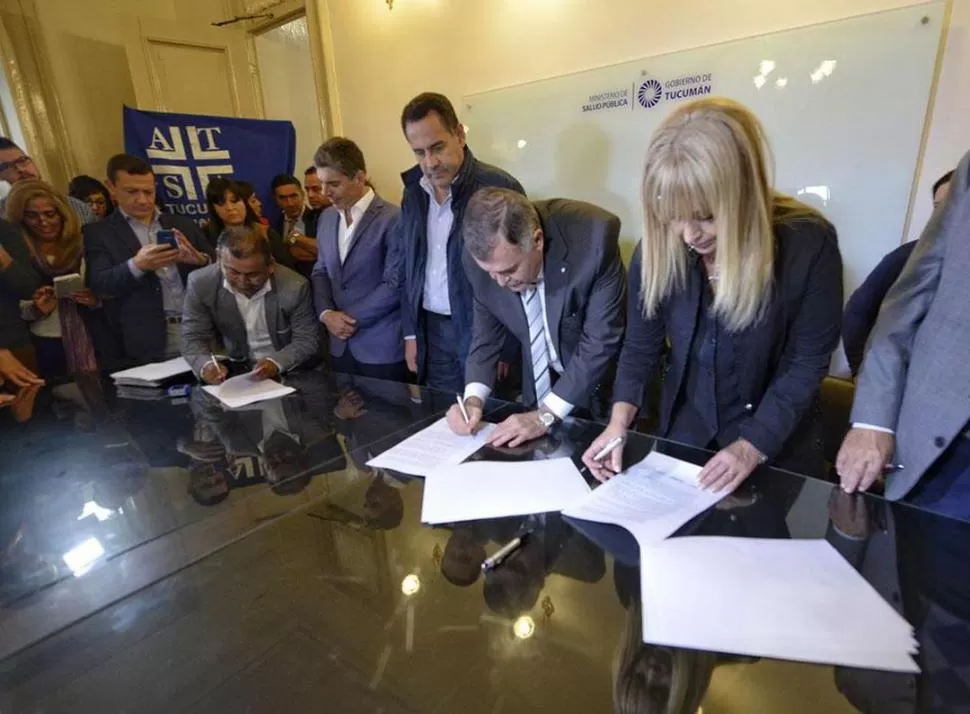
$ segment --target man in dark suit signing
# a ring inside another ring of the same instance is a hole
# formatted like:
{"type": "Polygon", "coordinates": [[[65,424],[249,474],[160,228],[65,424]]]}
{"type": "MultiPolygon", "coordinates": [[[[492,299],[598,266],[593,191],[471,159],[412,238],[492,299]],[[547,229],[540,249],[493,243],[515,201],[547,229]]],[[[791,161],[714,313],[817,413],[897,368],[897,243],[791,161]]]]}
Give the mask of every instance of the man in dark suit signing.
{"type": "Polygon", "coordinates": [[[139,157],[121,154],[110,158],[107,167],[108,186],[120,209],[103,220],[83,227],[89,286],[98,297],[105,298],[105,309],[119,333],[126,360],[139,363],[155,362],[178,356],[181,346],[181,319],[186,277],[190,272],[209,263],[211,250],[199,226],[189,218],[159,213],[157,209],[155,179],[151,166],[139,157]],[[157,241],[157,234],[162,230],[174,230],[178,248],[157,241]]]}
{"type": "Polygon", "coordinates": [[[491,391],[497,365],[507,334],[513,334],[522,345],[523,403],[536,410],[511,416],[500,425],[489,440],[493,444],[515,446],[543,435],[578,407],[590,408],[594,394],[620,349],[625,322],[625,277],[618,246],[620,223],[619,218],[591,204],[563,199],[533,202],[508,189],[483,188],[469,201],[463,224],[466,251],[463,260],[475,296],[472,340],[465,372],[465,406],[469,418],[467,424],[456,404],[448,413],[448,422],[456,433],[470,434],[481,420],[483,405],[491,391]]]}
{"type": "Polygon", "coordinates": [[[225,230],[219,238],[217,263],[193,274],[189,281],[184,304],[182,353],[196,375],[207,384],[220,384],[227,376],[228,368],[212,359],[213,343],[221,341],[232,362],[250,362],[257,379],[274,379],[316,358],[319,345],[319,332],[312,308],[309,285],[305,279],[294,271],[274,263],[269,243],[250,227],[233,227],[225,230]]]}
{"type": "Polygon", "coordinates": [[[396,234],[395,229],[400,211],[398,207],[384,201],[368,184],[363,153],[352,140],[335,136],[320,146],[315,155],[315,162],[326,193],[334,205],[320,217],[318,236],[318,258],[312,274],[312,280],[316,310],[329,335],[333,369],[337,371],[362,376],[403,382],[407,380],[401,322],[401,302],[397,283],[385,278],[385,268],[396,234]]]}

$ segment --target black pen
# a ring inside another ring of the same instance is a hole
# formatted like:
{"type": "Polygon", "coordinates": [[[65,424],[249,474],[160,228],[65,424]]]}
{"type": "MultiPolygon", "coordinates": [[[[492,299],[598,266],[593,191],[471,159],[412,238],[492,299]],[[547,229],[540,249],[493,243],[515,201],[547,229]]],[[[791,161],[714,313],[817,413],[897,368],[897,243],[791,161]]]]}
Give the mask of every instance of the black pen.
{"type": "Polygon", "coordinates": [[[494,555],[487,558],[482,562],[481,568],[484,572],[490,570],[501,564],[508,556],[522,545],[530,532],[526,532],[510,541],[500,548],[494,555]]]}

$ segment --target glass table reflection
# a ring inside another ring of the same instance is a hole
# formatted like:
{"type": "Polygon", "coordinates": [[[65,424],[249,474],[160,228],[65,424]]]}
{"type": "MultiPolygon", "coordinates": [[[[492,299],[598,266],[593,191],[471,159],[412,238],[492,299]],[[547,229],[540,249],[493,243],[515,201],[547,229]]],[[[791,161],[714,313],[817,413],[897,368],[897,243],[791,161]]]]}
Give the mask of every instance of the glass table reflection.
{"type": "MultiPolygon", "coordinates": [[[[650,647],[640,641],[638,547],[630,533],[616,527],[570,521],[552,513],[432,527],[420,523],[423,480],[365,466],[369,459],[443,415],[455,397],[405,385],[310,372],[290,379],[298,394],[228,413],[199,389],[183,400],[121,400],[101,382],[63,384],[37,393],[30,411],[0,413],[0,534],[3,538],[0,592],[0,710],[18,711],[293,711],[475,712],[576,711],[795,712],[936,711],[970,691],[963,664],[970,658],[970,526],[870,496],[849,497],[828,483],[762,467],[739,491],[677,532],[769,538],[827,538],[915,628],[922,644],[920,677],[650,647]],[[500,568],[481,575],[483,558],[525,528],[536,534],[500,568]]],[[[573,419],[555,434],[516,450],[483,450],[471,458],[530,460],[566,456],[577,459],[600,427],[573,419]]],[[[631,461],[655,448],[678,458],[703,464],[707,451],[635,434],[626,450],[631,461]]],[[[495,421],[518,406],[493,402],[489,418],[495,421]]]]}

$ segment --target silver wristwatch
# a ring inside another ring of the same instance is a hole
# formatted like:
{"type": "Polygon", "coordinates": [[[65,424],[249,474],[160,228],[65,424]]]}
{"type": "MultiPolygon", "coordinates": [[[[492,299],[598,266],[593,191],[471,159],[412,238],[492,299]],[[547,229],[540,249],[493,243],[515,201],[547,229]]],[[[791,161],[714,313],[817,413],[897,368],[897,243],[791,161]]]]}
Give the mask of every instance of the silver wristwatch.
{"type": "Polygon", "coordinates": [[[558,419],[553,412],[542,409],[538,409],[538,416],[541,423],[546,429],[550,429],[557,423],[558,419]]]}

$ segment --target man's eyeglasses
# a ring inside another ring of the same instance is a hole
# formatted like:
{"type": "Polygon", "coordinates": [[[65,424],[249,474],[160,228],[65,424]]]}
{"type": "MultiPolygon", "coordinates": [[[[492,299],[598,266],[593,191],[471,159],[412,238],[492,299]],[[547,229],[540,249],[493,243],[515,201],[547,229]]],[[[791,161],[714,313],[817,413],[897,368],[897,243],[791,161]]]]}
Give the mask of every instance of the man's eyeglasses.
{"type": "Polygon", "coordinates": [[[23,168],[33,161],[28,155],[23,155],[11,161],[0,163],[0,174],[13,168],[19,170],[23,168]]]}

